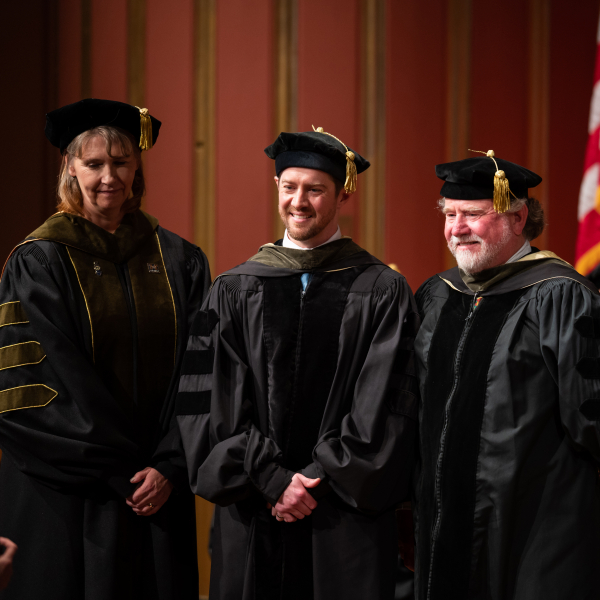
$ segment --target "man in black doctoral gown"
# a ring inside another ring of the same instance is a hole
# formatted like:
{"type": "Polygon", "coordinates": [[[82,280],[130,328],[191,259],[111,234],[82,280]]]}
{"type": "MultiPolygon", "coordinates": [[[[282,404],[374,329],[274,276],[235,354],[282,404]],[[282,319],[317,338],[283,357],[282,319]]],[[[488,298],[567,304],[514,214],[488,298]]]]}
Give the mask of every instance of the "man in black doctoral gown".
{"type": "Polygon", "coordinates": [[[597,469],[600,456],[600,299],[597,288],[554,254],[531,247],[529,241],[541,234],[545,217],[538,201],[528,197],[528,189],[540,184],[541,178],[521,166],[496,158],[490,150],[486,156],[436,166],[436,175],[444,181],[440,205],[446,217],[445,238],[459,266],[429,278],[415,294],[422,320],[415,347],[421,390],[419,475],[416,485],[416,596],[417,600],[533,600],[591,599],[600,597],[600,501],[597,469]]]}
{"type": "Polygon", "coordinates": [[[193,491],[216,504],[210,600],[393,599],[397,553],[394,507],[407,496],[415,444],[417,405],[417,386],[413,363],[413,341],[418,323],[413,297],[406,280],[339,232],[338,213],[356,187],[356,176],[370,164],[320,128],[310,133],[284,133],[264,152],[275,161],[280,213],[286,228],[285,239],[261,247],[257,255],[217,279],[194,324],[184,361],[176,409],[193,491]]]}

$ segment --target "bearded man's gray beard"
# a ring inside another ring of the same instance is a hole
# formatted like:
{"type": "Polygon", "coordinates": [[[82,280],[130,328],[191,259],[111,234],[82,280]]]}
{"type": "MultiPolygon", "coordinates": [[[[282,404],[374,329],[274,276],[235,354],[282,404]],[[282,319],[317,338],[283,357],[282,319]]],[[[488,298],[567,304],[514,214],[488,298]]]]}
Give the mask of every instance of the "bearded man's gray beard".
{"type": "Polygon", "coordinates": [[[469,275],[477,273],[491,267],[500,253],[510,240],[513,234],[507,219],[503,219],[502,222],[503,231],[500,240],[494,244],[489,244],[477,235],[473,234],[466,236],[452,237],[448,243],[448,247],[450,251],[456,259],[459,268],[469,275]],[[481,243],[478,252],[462,251],[457,251],[458,243],[475,242],[481,243]]]}

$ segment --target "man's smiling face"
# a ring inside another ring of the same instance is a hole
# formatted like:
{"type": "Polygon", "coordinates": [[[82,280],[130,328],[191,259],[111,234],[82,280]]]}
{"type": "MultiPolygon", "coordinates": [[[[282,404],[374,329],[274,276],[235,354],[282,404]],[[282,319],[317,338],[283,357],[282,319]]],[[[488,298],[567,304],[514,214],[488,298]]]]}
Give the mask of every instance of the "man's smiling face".
{"type": "Polygon", "coordinates": [[[280,178],[275,178],[279,192],[279,212],[290,238],[300,245],[308,247],[314,247],[327,241],[337,230],[339,209],[348,200],[349,196],[343,189],[337,195],[335,180],[328,174],[319,170],[295,167],[286,168],[280,175],[280,178]]]}
{"type": "Polygon", "coordinates": [[[443,211],[445,218],[445,236],[449,249],[455,257],[459,268],[468,273],[474,273],[503,264],[520,249],[526,239],[521,235],[527,216],[527,207],[516,212],[499,214],[495,212],[492,200],[459,200],[445,199],[443,211]]]}

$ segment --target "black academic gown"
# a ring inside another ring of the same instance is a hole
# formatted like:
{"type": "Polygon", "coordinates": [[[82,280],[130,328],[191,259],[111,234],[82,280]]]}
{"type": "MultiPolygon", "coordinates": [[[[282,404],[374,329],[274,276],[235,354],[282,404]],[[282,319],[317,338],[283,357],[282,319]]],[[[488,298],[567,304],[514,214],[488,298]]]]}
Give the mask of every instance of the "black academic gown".
{"type": "Polygon", "coordinates": [[[255,258],[218,277],[192,329],[182,371],[177,406],[177,417],[184,444],[193,491],[216,504],[210,600],[274,600],[393,599],[397,546],[394,507],[407,496],[415,449],[417,389],[413,363],[413,340],[418,324],[413,297],[404,278],[345,238],[309,252],[267,245],[255,258]],[[265,505],[275,504],[296,471],[323,482],[312,492],[319,504],[310,516],[291,524],[276,521],[265,505]],[[313,276],[303,294],[300,276],[307,271],[313,276]]]}
{"type": "Polygon", "coordinates": [[[191,322],[211,281],[206,258],[198,248],[160,227],[154,218],[139,212],[126,216],[114,236],[80,217],[57,213],[12,252],[0,285],[0,447],[3,451],[0,473],[0,532],[19,545],[12,582],[1,596],[3,600],[112,600],[116,599],[197,600],[198,592],[193,495],[189,491],[181,443],[173,417],[178,372],[191,322]],[[124,501],[135,488],[128,480],[145,466],[153,466],[176,486],[166,504],[152,517],[137,517],[124,501]]]}
{"type": "Polygon", "coordinates": [[[600,295],[591,283],[553,255],[536,251],[517,262],[463,280],[457,268],[433,277],[423,284],[415,296],[423,319],[415,345],[421,387],[420,432],[420,462],[415,494],[416,554],[416,600],[579,600],[600,598],[600,490],[597,473],[600,451],[600,295]]]}

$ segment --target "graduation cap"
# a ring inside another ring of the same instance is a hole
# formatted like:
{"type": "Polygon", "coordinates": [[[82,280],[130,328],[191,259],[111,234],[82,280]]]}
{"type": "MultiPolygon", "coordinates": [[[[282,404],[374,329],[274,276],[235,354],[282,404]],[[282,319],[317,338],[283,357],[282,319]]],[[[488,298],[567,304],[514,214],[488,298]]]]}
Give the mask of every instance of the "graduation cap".
{"type": "Polygon", "coordinates": [[[493,149],[486,152],[481,152],[486,157],[477,157],[436,165],[436,175],[445,182],[440,193],[445,198],[460,200],[472,200],[493,199],[494,210],[500,214],[509,210],[511,202],[511,195],[515,198],[526,198],[528,189],[535,187],[542,181],[541,177],[529,170],[514,163],[502,159],[496,158],[493,149]]]}
{"type": "Polygon", "coordinates": [[[120,128],[132,134],[139,142],[140,150],[147,150],[153,147],[158,135],[162,123],[150,115],[146,108],[141,108],[117,101],[97,99],[85,99],[78,102],[64,106],[51,112],[46,115],[45,135],[51,143],[63,152],[74,138],[82,133],[99,126],[111,126],[120,128]]]}
{"type": "Polygon", "coordinates": [[[276,172],[278,178],[283,170],[292,167],[308,168],[324,171],[339,181],[343,182],[346,192],[351,193],[356,192],[357,174],[366,170],[370,166],[370,162],[348,147],[340,140],[331,134],[324,131],[321,126],[315,129],[313,125],[313,131],[293,133],[281,132],[275,142],[266,148],[265,152],[268,157],[275,160],[276,172]]]}

